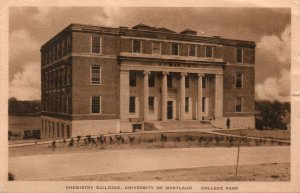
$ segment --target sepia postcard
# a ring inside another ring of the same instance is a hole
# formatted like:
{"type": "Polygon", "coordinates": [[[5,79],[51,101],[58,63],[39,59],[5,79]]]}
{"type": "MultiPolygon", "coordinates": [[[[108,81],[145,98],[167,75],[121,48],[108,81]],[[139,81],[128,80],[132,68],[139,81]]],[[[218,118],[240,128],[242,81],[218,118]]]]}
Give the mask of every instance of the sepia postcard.
{"type": "Polygon", "coordinates": [[[298,1],[210,1],[164,1],[160,2],[134,1],[2,1],[0,15],[1,23],[0,78],[1,127],[0,134],[0,192],[6,193],[113,192],[236,192],[300,192],[300,145],[298,124],[300,113],[297,108],[300,94],[299,79],[299,42],[300,26],[299,19],[300,9],[298,1]]]}

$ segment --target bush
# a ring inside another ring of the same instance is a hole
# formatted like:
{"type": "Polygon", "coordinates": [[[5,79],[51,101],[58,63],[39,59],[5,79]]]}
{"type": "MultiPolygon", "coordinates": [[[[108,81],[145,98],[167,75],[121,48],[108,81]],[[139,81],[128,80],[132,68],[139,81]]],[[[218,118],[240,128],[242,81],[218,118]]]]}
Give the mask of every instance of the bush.
{"type": "Polygon", "coordinates": [[[15,179],[15,175],[13,173],[9,172],[8,175],[8,181],[14,181],[15,179]]]}
{"type": "Polygon", "coordinates": [[[78,144],[81,138],[81,136],[77,136],[77,140],[78,144]]]}

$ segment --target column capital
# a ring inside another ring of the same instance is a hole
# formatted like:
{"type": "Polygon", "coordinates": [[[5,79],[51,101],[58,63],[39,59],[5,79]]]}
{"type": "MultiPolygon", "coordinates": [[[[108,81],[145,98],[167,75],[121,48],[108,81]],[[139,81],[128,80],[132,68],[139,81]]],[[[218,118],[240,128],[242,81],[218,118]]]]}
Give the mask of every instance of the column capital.
{"type": "Polygon", "coordinates": [[[144,73],[142,74],[146,75],[149,75],[151,72],[147,70],[146,70],[142,72],[144,73]]]}
{"type": "Polygon", "coordinates": [[[198,77],[204,77],[205,75],[206,74],[200,73],[198,73],[198,77]]]}
{"type": "Polygon", "coordinates": [[[164,72],[163,70],[162,75],[166,76],[164,75],[169,75],[169,72],[165,71],[164,72]]]}
{"type": "Polygon", "coordinates": [[[187,72],[181,72],[181,76],[187,76],[187,72]]]}
{"type": "Polygon", "coordinates": [[[223,78],[223,74],[215,74],[215,77],[218,78],[223,78]]]}

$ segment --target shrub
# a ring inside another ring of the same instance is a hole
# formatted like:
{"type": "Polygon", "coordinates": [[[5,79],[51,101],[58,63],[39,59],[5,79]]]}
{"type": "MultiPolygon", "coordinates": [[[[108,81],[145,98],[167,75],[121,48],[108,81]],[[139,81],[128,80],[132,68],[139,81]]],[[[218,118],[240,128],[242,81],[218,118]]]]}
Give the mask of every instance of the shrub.
{"type": "Polygon", "coordinates": [[[81,136],[77,136],[77,140],[78,144],[81,138],[81,136]]]}
{"type": "Polygon", "coordinates": [[[9,172],[8,173],[8,181],[14,181],[15,179],[15,175],[13,173],[9,172]]]}

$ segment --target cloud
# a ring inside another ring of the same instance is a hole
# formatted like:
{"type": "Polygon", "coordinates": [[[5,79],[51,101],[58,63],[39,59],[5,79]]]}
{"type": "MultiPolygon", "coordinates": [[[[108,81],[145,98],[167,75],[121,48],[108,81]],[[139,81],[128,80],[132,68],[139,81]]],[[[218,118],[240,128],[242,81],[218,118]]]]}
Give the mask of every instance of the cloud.
{"type": "Polygon", "coordinates": [[[290,101],[291,79],[291,74],[290,70],[291,64],[291,27],[289,24],[282,33],[278,36],[265,36],[261,38],[261,40],[257,45],[257,60],[258,60],[256,69],[258,76],[261,80],[256,85],[256,98],[260,100],[268,100],[273,101],[277,100],[283,102],[290,101]],[[270,76],[266,76],[267,73],[270,76]]]}
{"type": "Polygon", "coordinates": [[[32,54],[30,53],[35,53],[39,54],[39,43],[32,37],[28,31],[24,29],[20,29],[20,30],[13,31],[10,35],[10,43],[9,52],[11,57],[16,59],[20,59],[20,56],[23,60],[24,55],[25,57],[32,54]]]}
{"type": "Polygon", "coordinates": [[[274,56],[282,63],[286,63],[290,64],[291,60],[290,54],[291,52],[291,27],[289,24],[281,34],[280,37],[276,36],[266,36],[262,37],[260,42],[257,45],[257,49],[259,49],[263,51],[263,52],[267,52],[273,56],[274,56]]]}
{"type": "Polygon", "coordinates": [[[10,82],[9,95],[10,97],[14,97],[20,100],[28,100],[39,99],[40,97],[40,68],[39,63],[28,63],[22,66],[22,71],[15,74],[12,81],[10,82]]]}
{"type": "Polygon", "coordinates": [[[290,100],[290,94],[289,96],[290,90],[290,79],[291,81],[290,71],[283,69],[282,69],[280,77],[268,77],[263,83],[259,84],[257,84],[255,88],[256,92],[256,95],[257,99],[262,100],[268,100],[272,101],[272,102],[276,100],[282,102],[289,102],[290,100]]]}
{"type": "Polygon", "coordinates": [[[96,15],[92,16],[92,19],[95,24],[98,25],[109,27],[116,27],[120,24],[119,23],[118,21],[121,16],[122,18],[122,12],[120,7],[103,7],[103,13],[97,13],[96,15]]]}

